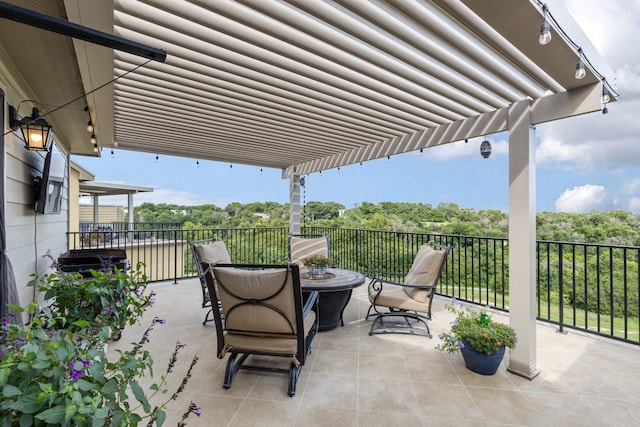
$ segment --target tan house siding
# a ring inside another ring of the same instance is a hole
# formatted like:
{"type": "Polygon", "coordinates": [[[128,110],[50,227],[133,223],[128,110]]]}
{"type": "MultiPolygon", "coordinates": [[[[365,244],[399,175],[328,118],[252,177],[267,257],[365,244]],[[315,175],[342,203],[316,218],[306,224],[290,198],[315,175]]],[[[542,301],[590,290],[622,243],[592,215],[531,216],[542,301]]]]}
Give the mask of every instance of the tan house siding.
{"type": "MultiPolygon", "coordinates": [[[[99,205],[98,210],[98,222],[102,224],[107,224],[115,222],[122,222],[126,221],[125,209],[123,206],[109,205],[99,205]]],[[[93,223],[93,205],[79,205],[79,222],[86,223],[93,223]]]]}

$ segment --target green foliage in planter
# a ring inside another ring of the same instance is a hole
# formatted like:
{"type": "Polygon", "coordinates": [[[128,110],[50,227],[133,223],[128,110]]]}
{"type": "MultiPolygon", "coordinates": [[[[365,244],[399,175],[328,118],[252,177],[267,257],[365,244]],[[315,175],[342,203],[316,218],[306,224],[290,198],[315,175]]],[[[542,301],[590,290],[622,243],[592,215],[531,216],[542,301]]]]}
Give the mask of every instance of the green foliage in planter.
{"type": "Polygon", "coordinates": [[[499,348],[503,346],[514,348],[517,342],[516,331],[508,325],[493,321],[490,314],[485,310],[478,311],[468,307],[464,309],[461,304],[454,299],[453,303],[447,305],[446,308],[453,313],[456,314],[456,318],[451,323],[451,331],[439,334],[439,338],[443,341],[435,348],[451,353],[459,351],[464,345],[461,340],[466,339],[474,349],[482,353],[491,354],[499,348]]]}
{"type": "MultiPolygon", "coordinates": [[[[133,342],[131,350],[118,352],[118,358],[108,361],[104,344],[95,339],[87,339],[86,331],[63,333],[59,339],[52,339],[44,328],[46,323],[41,315],[26,326],[3,322],[0,329],[0,426],[135,426],[144,421],[146,425],[162,425],[166,416],[166,404],[177,397],[184,389],[198,359],[195,355],[180,387],[160,405],[151,406],[150,399],[158,393],[166,393],[167,377],[177,361],[178,352],[184,345],[177,343],[165,373],[145,392],[139,384],[139,379],[146,374],[152,375],[153,359],[143,347],[155,325],[165,323],[156,317],[137,344],[133,342]]],[[[190,413],[199,414],[199,410],[192,401],[183,417],[183,422],[190,413]]],[[[29,306],[29,313],[34,314],[38,307],[36,301],[29,306]]],[[[14,310],[22,311],[21,307],[11,305],[14,310]]]]}
{"type": "Polygon", "coordinates": [[[34,275],[28,286],[36,286],[39,291],[44,293],[45,300],[49,302],[49,306],[43,308],[44,318],[47,328],[54,329],[68,328],[71,332],[90,328],[89,335],[97,335],[105,326],[110,328],[115,336],[128,324],[134,325],[142,316],[147,306],[153,303],[154,293],[149,294],[145,292],[148,281],[144,271],[144,263],[138,263],[134,269],[128,272],[113,267],[107,258],[104,262],[103,270],[91,270],[91,277],[85,279],[78,273],[69,273],[59,272],[42,276],[34,275]]]}

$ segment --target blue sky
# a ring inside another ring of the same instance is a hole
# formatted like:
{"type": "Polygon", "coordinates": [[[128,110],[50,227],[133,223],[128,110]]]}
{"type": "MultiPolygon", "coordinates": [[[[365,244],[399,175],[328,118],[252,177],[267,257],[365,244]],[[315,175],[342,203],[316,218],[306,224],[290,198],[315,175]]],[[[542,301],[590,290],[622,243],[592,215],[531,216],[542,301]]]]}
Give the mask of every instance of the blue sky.
{"type": "MultiPolygon", "coordinates": [[[[640,0],[565,0],[564,4],[613,70],[621,97],[619,101],[609,105],[609,115],[596,113],[538,126],[536,130],[537,211],[585,212],[618,209],[640,212],[640,23],[640,0]]],[[[494,148],[490,159],[482,159],[479,153],[480,137],[426,150],[422,154],[411,153],[312,174],[306,177],[305,201],[336,201],[351,209],[356,203],[391,201],[418,202],[428,204],[455,203],[464,208],[508,210],[508,134],[502,133],[487,136],[494,148]]],[[[156,153],[141,153],[115,150],[112,158],[109,149],[103,149],[101,158],[74,156],[74,160],[95,174],[97,181],[114,182],[153,187],[155,192],[136,195],[133,203],[151,202],[190,205],[213,203],[221,207],[231,202],[249,203],[259,201],[289,202],[289,181],[281,178],[281,171],[256,167],[200,160],[198,166],[195,159],[162,156],[156,161],[156,153]]],[[[101,204],[127,204],[123,197],[105,197],[100,199],[101,204]]]]}

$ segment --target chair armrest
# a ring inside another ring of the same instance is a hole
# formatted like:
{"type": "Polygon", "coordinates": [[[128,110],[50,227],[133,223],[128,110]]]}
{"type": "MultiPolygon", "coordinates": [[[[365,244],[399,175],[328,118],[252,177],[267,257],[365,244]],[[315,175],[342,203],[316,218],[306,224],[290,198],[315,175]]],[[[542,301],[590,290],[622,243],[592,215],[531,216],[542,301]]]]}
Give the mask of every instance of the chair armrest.
{"type": "Polygon", "coordinates": [[[397,282],[395,281],[394,281],[376,277],[372,278],[372,283],[374,282],[378,282],[382,284],[382,285],[387,284],[404,287],[408,288],[427,289],[435,289],[437,285],[415,285],[397,282]]]}
{"type": "Polygon", "coordinates": [[[318,297],[319,293],[318,291],[312,291],[309,295],[307,300],[303,308],[303,317],[307,315],[310,310],[315,303],[318,297]]]}

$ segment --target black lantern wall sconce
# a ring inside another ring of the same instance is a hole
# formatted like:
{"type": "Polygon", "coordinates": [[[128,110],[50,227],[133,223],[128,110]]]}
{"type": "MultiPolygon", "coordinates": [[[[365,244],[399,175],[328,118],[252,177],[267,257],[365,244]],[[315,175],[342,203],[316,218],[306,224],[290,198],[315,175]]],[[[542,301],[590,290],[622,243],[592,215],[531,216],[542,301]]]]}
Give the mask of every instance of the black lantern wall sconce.
{"type": "Polygon", "coordinates": [[[9,110],[10,126],[12,130],[20,129],[25,143],[25,148],[29,150],[40,151],[48,151],[51,143],[53,133],[53,129],[44,118],[41,117],[37,108],[33,107],[31,116],[18,119],[18,114],[19,104],[17,108],[9,106],[9,110]]]}

